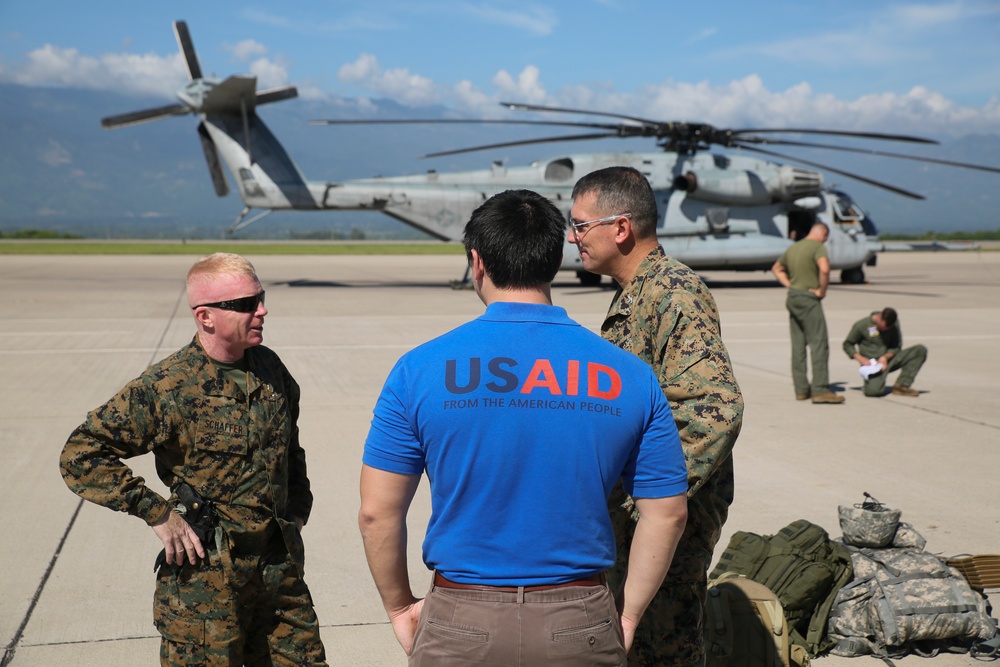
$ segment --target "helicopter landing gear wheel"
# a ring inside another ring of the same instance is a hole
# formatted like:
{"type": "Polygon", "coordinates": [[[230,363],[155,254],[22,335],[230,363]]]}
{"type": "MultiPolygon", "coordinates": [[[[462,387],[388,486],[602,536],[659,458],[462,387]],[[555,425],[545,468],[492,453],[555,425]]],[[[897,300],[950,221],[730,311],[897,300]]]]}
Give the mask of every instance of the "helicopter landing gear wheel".
{"type": "Polygon", "coordinates": [[[601,285],[602,276],[588,271],[581,270],[576,273],[582,286],[589,287],[595,287],[601,285]]]}
{"type": "Polygon", "coordinates": [[[841,284],[865,284],[866,280],[864,270],[860,267],[856,267],[849,269],[844,269],[841,273],[841,284]]]}

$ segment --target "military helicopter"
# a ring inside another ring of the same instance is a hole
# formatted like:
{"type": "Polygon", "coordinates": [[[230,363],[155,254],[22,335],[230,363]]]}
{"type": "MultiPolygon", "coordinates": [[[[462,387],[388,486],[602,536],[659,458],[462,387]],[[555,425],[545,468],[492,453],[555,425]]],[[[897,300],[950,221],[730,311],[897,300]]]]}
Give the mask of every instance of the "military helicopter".
{"type": "MultiPolygon", "coordinates": [[[[308,181],[279,142],[257,115],[256,106],[297,97],[297,88],[290,86],[256,92],[256,77],[235,75],[222,80],[203,76],[186,22],[176,21],[173,28],[191,80],[177,95],[180,103],[103,118],[102,126],[109,129],[185,114],[199,114],[198,132],[217,196],[226,196],[230,190],[220,162],[224,162],[236,183],[245,206],[228,231],[237,231],[277,210],[377,210],[444,241],[460,241],[471,212],[491,195],[509,189],[531,189],[545,195],[568,215],[573,184],[582,175],[607,166],[630,165],[645,173],[658,199],[660,214],[656,233],[667,252],[696,270],[767,270],[795,239],[803,237],[816,219],[827,223],[831,231],[827,244],[831,268],[840,270],[842,283],[865,282],[864,266],[874,266],[879,245],[877,229],[868,215],[842,190],[825,187],[821,172],[742,155],[708,154],[713,145],[783,159],[833,172],[910,198],[923,199],[919,194],[869,178],[761,148],[772,145],[829,149],[914,160],[1000,173],[1000,169],[880,151],[772,138],[777,133],[837,136],[874,140],[932,144],[936,141],[903,135],[814,129],[719,129],[701,123],[659,122],[626,115],[533,105],[505,103],[510,109],[539,112],[583,114],[617,119],[616,123],[531,120],[317,120],[315,124],[386,123],[491,123],[588,128],[587,133],[505,142],[428,154],[432,157],[518,145],[618,137],[654,138],[660,150],[652,153],[613,152],[563,155],[514,168],[497,161],[484,170],[356,179],[334,182],[308,181]]],[[[599,284],[601,277],[584,271],[575,245],[566,242],[562,269],[576,271],[583,285],[599,284]]]]}

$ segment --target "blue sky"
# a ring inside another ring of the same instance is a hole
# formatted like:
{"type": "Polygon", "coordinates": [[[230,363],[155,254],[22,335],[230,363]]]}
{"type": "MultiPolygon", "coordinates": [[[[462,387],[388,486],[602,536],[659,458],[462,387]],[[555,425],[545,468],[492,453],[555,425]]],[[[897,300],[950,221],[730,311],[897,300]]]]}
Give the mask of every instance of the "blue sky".
{"type": "Polygon", "coordinates": [[[169,100],[186,79],[170,23],[177,18],[187,20],[205,74],[255,73],[262,88],[293,83],[304,97],[321,97],[364,108],[368,100],[388,97],[410,106],[443,105],[470,117],[501,114],[497,101],[515,101],[626,113],[661,120],[695,120],[722,126],[805,126],[906,132],[938,136],[1000,131],[1000,2],[994,0],[883,2],[875,0],[736,2],[689,2],[622,0],[529,1],[471,0],[259,3],[230,1],[155,3],[47,0],[0,0],[0,80],[34,86],[68,86],[152,94],[169,100]]]}

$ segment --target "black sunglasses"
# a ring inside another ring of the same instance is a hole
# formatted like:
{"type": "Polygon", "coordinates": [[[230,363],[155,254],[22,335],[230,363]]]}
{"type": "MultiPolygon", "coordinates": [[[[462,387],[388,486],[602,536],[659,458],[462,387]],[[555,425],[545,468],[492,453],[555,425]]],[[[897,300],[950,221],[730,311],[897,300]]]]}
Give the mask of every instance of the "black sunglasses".
{"type": "Polygon", "coordinates": [[[234,299],[211,303],[201,304],[193,307],[192,309],[203,307],[210,307],[242,313],[250,313],[255,312],[259,304],[263,303],[265,299],[265,291],[263,290],[255,295],[234,299]]]}

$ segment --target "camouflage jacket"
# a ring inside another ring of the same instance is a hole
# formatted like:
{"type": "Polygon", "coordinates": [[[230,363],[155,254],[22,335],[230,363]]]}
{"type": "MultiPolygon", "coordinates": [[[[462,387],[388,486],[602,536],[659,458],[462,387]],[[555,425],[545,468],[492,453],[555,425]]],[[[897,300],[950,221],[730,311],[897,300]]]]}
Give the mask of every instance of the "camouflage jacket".
{"type": "Polygon", "coordinates": [[[728,460],[742,425],[743,399],[734,375],[728,353],[721,337],[718,311],[713,297],[700,278],[686,266],[666,256],[662,248],[656,247],[642,262],[632,280],[615,294],[602,327],[602,336],[619,347],[630,350],[649,364],[657,375],[670,404],[682,442],[688,469],[689,497],[695,494],[715,471],[728,460]]]}
{"type": "Polygon", "coordinates": [[[304,452],[298,442],[299,387],[275,353],[262,346],[247,349],[247,394],[221,371],[204,352],[196,337],[190,344],[144,372],[103,405],[89,413],[85,422],[70,435],[60,458],[61,473],[72,491],[89,501],[139,517],[151,525],[163,518],[171,504],[131,471],[122,459],[153,452],[158,476],[169,488],[184,480],[204,498],[216,503],[219,521],[231,539],[242,540],[247,555],[261,548],[280,530],[290,551],[300,560],[300,539],[289,534],[292,517],[308,518],[312,503],[304,452]]]}

